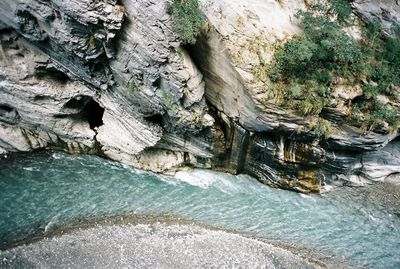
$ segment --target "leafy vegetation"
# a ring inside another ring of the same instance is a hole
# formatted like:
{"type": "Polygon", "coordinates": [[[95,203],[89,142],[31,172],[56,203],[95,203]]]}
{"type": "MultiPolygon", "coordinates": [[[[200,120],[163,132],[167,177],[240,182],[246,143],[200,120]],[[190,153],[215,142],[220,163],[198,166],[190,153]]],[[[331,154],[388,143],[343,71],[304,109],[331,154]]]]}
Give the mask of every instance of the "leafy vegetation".
{"type": "Polygon", "coordinates": [[[384,122],[389,123],[393,128],[397,127],[397,111],[388,104],[384,104],[376,98],[381,94],[397,98],[396,88],[400,86],[400,44],[399,39],[385,36],[377,24],[368,25],[363,33],[362,40],[354,40],[344,29],[354,25],[351,14],[351,7],[347,0],[333,0],[326,4],[319,3],[310,7],[309,11],[301,11],[296,14],[304,31],[301,36],[297,36],[278,47],[271,64],[267,66],[268,75],[273,84],[272,88],[279,88],[283,93],[285,104],[306,114],[318,115],[324,107],[329,106],[332,102],[334,88],[341,84],[352,86],[361,85],[363,92],[362,96],[354,103],[348,103],[353,110],[352,118],[358,121],[360,125],[366,129],[373,129],[378,127],[384,122]]]}
{"type": "Polygon", "coordinates": [[[329,121],[321,118],[316,119],[318,120],[311,121],[309,126],[314,132],[318,137],[328,138],[336,131],[329,121]]]}
{"type": "Polygon", "coordinates": [[[180,107],[178,101],[176,100],[175,99],[173,95],[170,91],[164,90],[161,94],[161,100],[162,102],[165,106],[169,115],[171,116],[175,116],[179,113],[180,107]]]}
{"type": "Polygon", "coordinates": [[[196,38],[205,22],[205,18],[200,8],[198,0],[175,0],[168,6],[168,11],[171,16],[173,26],[175,31],[179,36],[184,44],[189,43],[193,44],[196,40],[196,38]]]}
{"type": "Polygon", "coordinates": [[[136,89],[135,83],[133,81],[129,81],[127,84],[126,88],[127,88],[129,93],[131,94],[134,93],[134,92],[136,89]]]}

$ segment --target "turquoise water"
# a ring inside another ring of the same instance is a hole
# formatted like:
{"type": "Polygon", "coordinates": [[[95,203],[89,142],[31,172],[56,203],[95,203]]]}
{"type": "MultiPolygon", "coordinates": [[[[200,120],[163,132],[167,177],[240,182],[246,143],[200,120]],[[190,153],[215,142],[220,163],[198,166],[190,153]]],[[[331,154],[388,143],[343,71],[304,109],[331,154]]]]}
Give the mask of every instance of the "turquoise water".
{"type": "Polygon", "coordinates": [[[369,268],[400,268],[400,209],[395,205],[381,201],[381,197],[372,197],[374,192],[363,192],[363,190],[343,189],[322,195],[306,195],[270,188],[247,176],[234,176],[196,169],[193,173],[180,172],[175,179],[141,171],[93,156],[73,156],[61,153],[38,153],[31,155],[23,155],[7,160],[0,160],[0,241],[3,247],[7,244],[33,234],[39,229],[50,230],[61,223],[77,218],[130,213],[158,215],[167,214],[198,221],[209,225],[238,230],[244,233],[301,247],[314,249],[325,255],[338,257],[358,266],[369,268]]]}

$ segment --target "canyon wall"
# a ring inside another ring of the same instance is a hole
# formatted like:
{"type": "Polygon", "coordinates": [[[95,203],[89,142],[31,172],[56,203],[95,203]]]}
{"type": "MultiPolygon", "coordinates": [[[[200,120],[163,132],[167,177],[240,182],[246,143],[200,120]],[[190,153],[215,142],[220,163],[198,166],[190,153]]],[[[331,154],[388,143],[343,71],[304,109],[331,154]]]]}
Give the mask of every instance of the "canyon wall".
{"type": "MultiPolygon", "coordinates": [[[[396,139],[398,131],[365,132],[345,120],[345,106],[339,105],[357,97],[357,89],[338,89],[337,107],[325,109],[321,115],[333,125],[336,131],[328,138],[320,137],[312,127],[316,119],[278,105],[264,90],[268,82],[264,65],[272,59],[274,43],[284,41],[301,32],[294,14],[300,9],[307,9],[307,2],[299,1],[215,0],[202,2],[202,8],[208,20],[207,25],[194,45],[182,46],[178,36],[174,33],[170,16],[167,12],[168,1],[143,0],[118,2],[113,0],[75,0],[71,1],[3,0],[0,5],[0,154],[41,149],[54,149],[77,153],[97,154],[147,170],[168,173],[187,166],[217,169],[233,173],[250,173],[266,184],[304,192],[318,191],[329,185],[361,185],[384,180],[388,175],[400,173],[400,142],[396,139]]],[[[387,33],[392,34],[393,25],[399,23],[400,5],[392,1],[360,1],[353,2],[354,14],[361,24],[366,21],[380,21],[387,33]]]]}

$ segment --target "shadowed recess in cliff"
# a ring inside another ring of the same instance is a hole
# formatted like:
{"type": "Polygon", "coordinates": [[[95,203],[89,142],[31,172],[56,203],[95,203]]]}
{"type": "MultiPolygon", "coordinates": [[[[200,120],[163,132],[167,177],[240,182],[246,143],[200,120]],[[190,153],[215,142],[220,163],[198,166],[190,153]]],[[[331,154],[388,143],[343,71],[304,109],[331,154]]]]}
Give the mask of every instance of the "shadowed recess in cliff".
{"type": "Polygon", "coordinates": [[[84,112],[85,115],[87,115],[88,121],[90,125],[90,128],[93,129],[102,125],[103,125],[103,121],[102,119],[104,112],[104,108],[100,106],[97,102],[92,99],[89,102],[85,107],[84,112]]]}
{"type": "Polygon", "coordinates": [[[67,74],[52,67],[50,68],[46,68],[39,66],[41,67],[36,68],[35,71],[35,76],[39,79],[56,81],[62,84],[66,84],[70,79],[67,74]]]}
{"type": "Polygon", "coordinates": [[[16,13],[16,17],[18,21],[18,27],[19,27],[18,31],[24,36],[35,41],[43,41],[47,36],[43,30],[41,29],[37,19],[30,12],[26,10],[18,10],[16,13]]]}
{"type": "MultiPolygon", "coordinates": [[[[184,47],[188,50],[190,56],[203,75],[206,84],[205,91],[205,96],[208,105],[211,109],[216,111],[214,117],[219,121],[226,140],[225,154],[224,154],[219,157],[226,160],[219,160],[220,164],[225,164],[226,167],[222,167],[224,170],[234,174],[238,174],[245,171],[247,154],[250,141],[250,135],[248,129],[242,125],[239,118],[233,119],[232,115],[226,115],[224,110],[222,109],[225,104],[218,95],[225,93],[211,89],[227,87],[231,84],[226,81],[213,71],[212,65],[215,64],[211,58],[213,53],[212,49],[208,40],[209,37],[206,32],[201,32],[197,39],[196,43],[192,45],[187,43],[184,47]]],[[[240,95],[241,91],[238,92],[232,99],[231,107],[239,107],[238,100],[238,95],[242,98],[246,99],[245,94],[240,95]]],[[[232,88],[232,92],[238,90],[232,88]]]]}
{"type": "Polygon", "coordinates": [[[68,101],[63,107],[62,114],[56,117],[63,118],[71,118],[82,121],[85,121],[89,123],[91,129],[93,129],[102,125],[103,125],[103,120],[102,120],[105,109],[99,105],[99,103],[95,101],[92,97],[88,96],[76,96],[68,101]]]}
{"type": "Polygon", "coordinates": [[[230,157],[229,155],[230,168],[234,170],[236,175],[237,174],[244,172],[246,164],[246,158],[248,150],[250,139],[249,132],[245,129],[234,123],[230,124],[232,134],[230,142],[230,157]]]}
{"type": "Polygon", "coordinates": [[[0,119],[8,123],[13,124],[17,123],[20,119],[20,116],[17,110],[14,108],[6,104],[0,104],[0,119]]]}
{"type": "Polygon", "coordinates": [[[163,115],[159,114],[155,114],[153,115],[152,115],[144,117],[144,119],[152,123],[162,126],[163,124],[163,115]]]}

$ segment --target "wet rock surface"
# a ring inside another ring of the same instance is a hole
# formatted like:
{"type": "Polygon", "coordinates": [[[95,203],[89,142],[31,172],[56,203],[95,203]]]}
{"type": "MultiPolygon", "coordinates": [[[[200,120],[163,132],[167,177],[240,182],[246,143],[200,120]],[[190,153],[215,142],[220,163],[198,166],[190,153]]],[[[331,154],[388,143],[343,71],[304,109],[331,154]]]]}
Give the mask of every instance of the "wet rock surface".
{"type": "Polygon", "coordinates": [[[143,224],[96,227],[78,231],[37,242],[30,245],[17,247],[9,250],[0,252],[0,265],[4,268],[80,268],[85,267],[108,268],[120,268],[124,267],[135,268],[213,268],[217,267],[222,268],[240,267],[257,268],[321,268],[316,264],[306,261],[288,251],[260,241],[221,231],[210,230],[193,225],[185,225],[156,223],[151,225],[143,224]]]}

